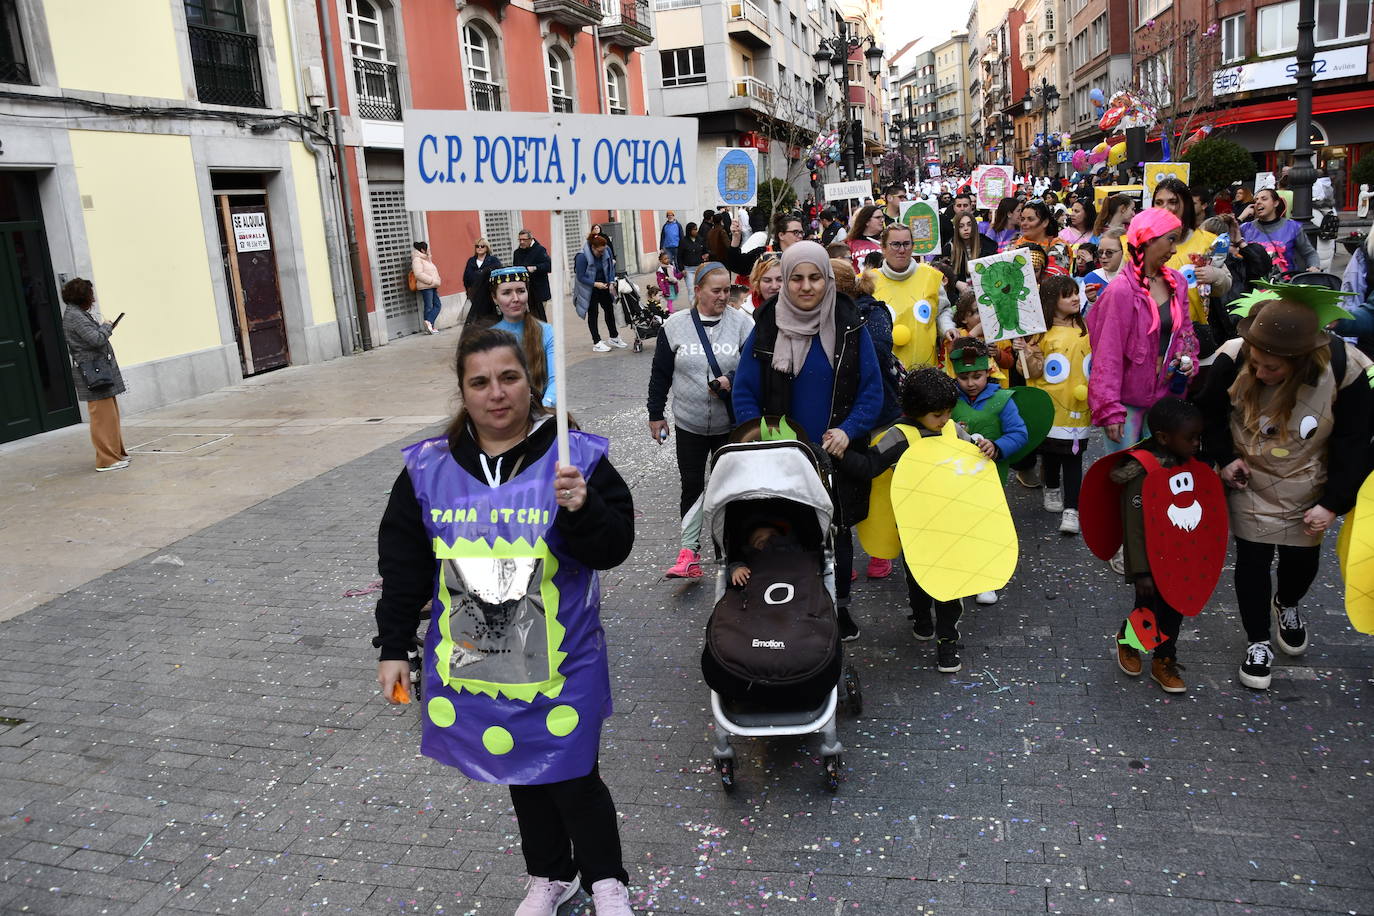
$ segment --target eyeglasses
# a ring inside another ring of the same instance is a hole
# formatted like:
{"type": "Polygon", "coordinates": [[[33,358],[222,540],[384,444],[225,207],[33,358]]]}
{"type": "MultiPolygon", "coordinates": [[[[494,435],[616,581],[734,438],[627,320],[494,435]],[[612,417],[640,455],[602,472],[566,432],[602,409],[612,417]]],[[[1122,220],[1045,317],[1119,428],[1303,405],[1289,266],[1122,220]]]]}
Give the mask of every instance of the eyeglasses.
{"type": "Polygon", "coordinates": [[[799,236],[802,235],[802,230],[798,229],[795,230],[791,229],[786,229],[779,231],[778,235],[795,235],[799,236]]]}
{"type": "Polygon", "coordinates": [[[1098,255],[1098,260],[1105,260],[1110,257],[1114,256],[1118,256],[1122,254],[1122,249],[1100,249],[1098,255]]]}
{"type": "Polygon", "coordinates": [[[909,249],[913,247],[913,242],[908,240],[909,241],[890,241],[886,243],[886,246],[897,250],[909,249]]]}

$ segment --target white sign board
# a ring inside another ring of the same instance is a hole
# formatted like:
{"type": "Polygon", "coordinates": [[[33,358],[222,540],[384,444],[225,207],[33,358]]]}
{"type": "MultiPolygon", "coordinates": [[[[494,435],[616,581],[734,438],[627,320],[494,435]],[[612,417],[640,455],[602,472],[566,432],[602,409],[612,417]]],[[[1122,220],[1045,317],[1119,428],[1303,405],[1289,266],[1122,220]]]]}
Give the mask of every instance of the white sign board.
{"type": "Polygon", "coordinates": [[[827,183],[822,186],[826,201],[861,200],[872,196],[872,185],[870,181],[864,180],[827,183]]]}
{"type": "Polygon", "coordinates": [[[1046,325],[1029,252],[1012,250],[970,261],[970,278],[974,289],[985,341],[992,342],[1044,333],[1046,325]]]}
{"type": "Polygon", "coordinates": [[[758,150],[750,147],[725,147],[716,149],[716,160],[715,177],[717,205],[743,207],[752,206],[757,202],[758,170],[758,150]]]}
{"type": "Polygon", "coordinates": [[[1254,184],[1254,192],[1257,193],[1262,190],[1267,189],[1277,189],[1275,173],[1266,171],[1256,173],[1254,184]]]}
{"type": "MultiPolygon", "coordinates": [[[[1293,84],[1297,75],[1297,57],[1291,56],[1245,64],[1213,72],[1214,94],[1218,96],[1293,84]]],[[[1366,44],[1356,46],[1318,51],[1313,60],[1314,81],[1365,76],[1367,69],[1366,44]]]]}
{"type": "Polygon", "coordinates": [[[480,210],[691,209],[696,207],[697,139],[698,122],[694,118],[594,115],[528,112],[489,112],[407,109],[404,113],[405,196],[407,210],[480,210]]]}
{"type": "Polygon", "coordinates": [[[267,250],[271,248],[265,213],[236,213],[231,216],[236,252],[267,250]]]}

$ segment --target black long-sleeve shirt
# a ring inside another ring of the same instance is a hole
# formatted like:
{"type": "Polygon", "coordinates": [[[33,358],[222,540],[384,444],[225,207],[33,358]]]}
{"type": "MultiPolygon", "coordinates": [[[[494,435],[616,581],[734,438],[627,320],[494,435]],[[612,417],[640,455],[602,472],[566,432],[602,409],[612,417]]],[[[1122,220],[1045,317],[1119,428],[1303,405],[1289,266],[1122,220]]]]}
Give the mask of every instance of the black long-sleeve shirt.
{"type": "MultiPolygon", "coordinates": [[[[378,634],[372,644],[381,650],[380,660],[402,660],[412,645],[422,607],[432,597],[437,563],[408,470],[402,470],[394,484],[378,532],[378,569],[384,584],[375,612],[378,634]]],[[[568,553],[578,562],[595,569],[611,569],[627,559],[634,542],[633,505],[631,491],[606,457],[596,465],[587,484],[587,500],[576,513],[560,507],[554,519],[555,529],[564,537],[568,553]]],[[[499,456],[487,455],[487,467],[494,467],[502,484],[544,455],[554,444],[557,429],[551,418],[537,426],[525,440],[499,456]]],[[[485,478],[480,464],[482,453],[471,433],[464,433],[451,447],[453,456],[463,471],[481,480],[485,478]]]]}

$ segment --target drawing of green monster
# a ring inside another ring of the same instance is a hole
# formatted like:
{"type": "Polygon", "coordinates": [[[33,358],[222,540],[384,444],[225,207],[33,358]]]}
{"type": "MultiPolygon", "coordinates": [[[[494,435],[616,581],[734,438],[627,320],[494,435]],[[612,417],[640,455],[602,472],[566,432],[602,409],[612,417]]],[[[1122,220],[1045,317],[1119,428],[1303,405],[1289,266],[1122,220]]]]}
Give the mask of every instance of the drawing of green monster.
{"type": "Polygon", "coordinates": [[[981,277],[982,292],[977,300],[990,307],[997,318],[1002,332],[1012,331],[1018,334],[1025,333],[1020,323],[1020,303],[1028,298],[1031,291],[1025,282],[1022,268],[1027,262],[1023,256],[1017,255],[1012,260],[995,262],[990,265],[975,264],[975,270],[981,277]]]}

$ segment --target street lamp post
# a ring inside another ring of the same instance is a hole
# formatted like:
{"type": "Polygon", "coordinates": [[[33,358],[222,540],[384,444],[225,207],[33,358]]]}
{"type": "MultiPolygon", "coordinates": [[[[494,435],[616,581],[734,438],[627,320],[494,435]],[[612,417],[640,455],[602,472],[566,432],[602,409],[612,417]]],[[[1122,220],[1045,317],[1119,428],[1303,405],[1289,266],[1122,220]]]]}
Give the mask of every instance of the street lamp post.
{"type": "Polygon", "coordinates": [[[1295,151],[1288,177],[1288,185],[1293,195],[1293,218],[1314,243],[1316,228],[1312,222],[1312,188],[1317,176],[1311,139],[1312,129],[1311,123],[1314,73],[1314,58],[1315,0],[1299,0],[1297,21],[1296,82],[1295,151]]]}
{"type": "Polygon", "coordinates": [[[1002,157],[1005,164],[1015,165],[1010,149],[1012,141],[1015,135],[1015,126],[1014,121],[1011,117],[1004,114],[1001,121],[1001,132],[1003,141],[1002,148],[1002,157]]]}
{"type": "Polygon", "coordinates": [[[1040,106],[1043,112],[1042,143],[1041,147],[1044,163],[1044,174],[1047,178],[1049,174],[1049,161],[1050,151],[1048,125],[1050,111],[1055,111],[1059,108],[1060,95],[1055,85],[1050,83],[1047,78],[1042,77],[1040,86],[1029,88],[1022,100],[1026,115],[1033,113],[1034,101],[1032,90],[1040,97],[1040,106]]]}
{"type": "MultiPolygon", "coordinates": [[[[847,21],[841,20],[839,35],[821,40],[813,57],[820,69],[821,77],[825,75],[824,68],[828,63],[832,75],[841,86],[842,119],[841,142],[843,146],[847,180],[857,179],[857,151],[850,113],[848,60],[852,52],[866,45],[864,53],[869,76],[874,79],[881,73],[883,50],[870,35],[861,39],[857,35],[851,36],[847,21]]],[[[861,145],[862,133],[860,128],[858,139],[861,145]]]]}

